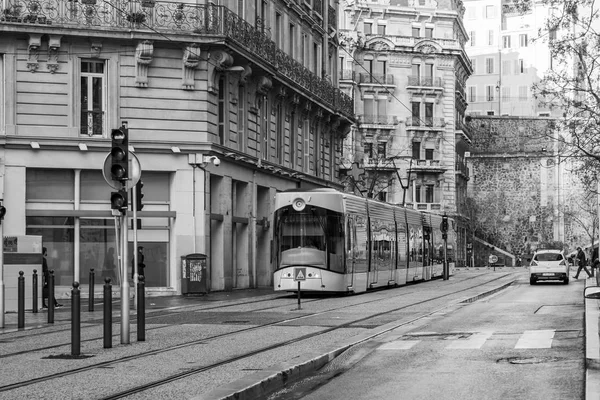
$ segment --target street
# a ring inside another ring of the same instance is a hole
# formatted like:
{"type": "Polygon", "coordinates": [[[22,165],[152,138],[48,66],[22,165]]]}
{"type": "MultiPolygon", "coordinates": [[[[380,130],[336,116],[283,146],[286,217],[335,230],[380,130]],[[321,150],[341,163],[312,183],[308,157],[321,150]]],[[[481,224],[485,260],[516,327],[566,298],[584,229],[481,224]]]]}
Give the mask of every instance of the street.
{"type": "Polygon", "coordinates": [[[269,399],[440,399],[584,399],[584,335],[583,280],[572,280],[570,284],[546,283],[530,286],[524,274],[516,284],[494,295],[470,304],[459,304],[411,325],[407,325],[350,350],[345,355],[334,360],[319,373],[306,379],[289,389],[274,395],[269,399]]]}

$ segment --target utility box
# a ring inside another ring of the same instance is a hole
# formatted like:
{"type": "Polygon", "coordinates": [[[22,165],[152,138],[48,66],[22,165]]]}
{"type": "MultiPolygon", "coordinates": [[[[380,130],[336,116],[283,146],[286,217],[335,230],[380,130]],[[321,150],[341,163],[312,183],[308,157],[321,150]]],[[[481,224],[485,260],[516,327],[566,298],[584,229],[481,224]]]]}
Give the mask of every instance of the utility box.
{"type": "Polygon", "coordinates": [[[6,312],[18,312],[18,280],[20,271],[24,271],[25,285],[25,309],[32,310],[33,290],[33,271],[36,270],[37,276],[37,308],[41,310],[42,304],[42,287],[43,283],[42,260],[42,236],[22,235],[20,236],[5,236],[3,239],[3,248],[5,295],[4,303],[6,312]]]}
{"type": "Polygon", "coordinates": [[[206,270],[207,256],[199,253],[185,255],[181,257],[182,273],[182,294],[200,294],[207,293],[207,277],[206,270]]]}

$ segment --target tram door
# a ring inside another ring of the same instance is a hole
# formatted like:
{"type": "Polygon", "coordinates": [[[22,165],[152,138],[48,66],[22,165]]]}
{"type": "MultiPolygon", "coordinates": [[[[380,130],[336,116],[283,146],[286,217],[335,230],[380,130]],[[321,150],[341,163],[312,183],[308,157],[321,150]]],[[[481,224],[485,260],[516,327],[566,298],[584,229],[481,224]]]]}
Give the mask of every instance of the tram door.
{"type": "Polygon", "coordinates": [[[354,284],[354,267],[355,263],[356,241],[356,233],[354,221],[350,215],[348,215],[346,220],[345,237],[346,263],[346,271],[345,271],[347,280],[346,285],[351,288],[354,284]]]}

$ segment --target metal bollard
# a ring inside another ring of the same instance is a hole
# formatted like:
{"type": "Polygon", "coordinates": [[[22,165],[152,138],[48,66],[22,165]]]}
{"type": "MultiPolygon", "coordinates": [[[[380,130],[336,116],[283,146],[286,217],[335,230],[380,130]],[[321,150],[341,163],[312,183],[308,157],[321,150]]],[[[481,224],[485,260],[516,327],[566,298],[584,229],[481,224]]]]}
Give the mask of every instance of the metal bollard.
{"type": "Polygon", "coordinates": [[[35,269],[33,270],[32,285],[32,312],[34,313],[38,313],[38,279],[37,270],[35,269]]]}
{"type": "Polygon", "coordinates": [[[112,348],[112,287],[110,278],[105,278],[103,305],[104,311],[104,348],[112,348]]]}
{"type": "Polygon", "coordinates": [[[23,329],[25,324],[25,280],[23,271],[19,271],[18,284],[18,330],[23,329]]]}
{"type": "Polygon", "coordinates": [[[47,303],[48,309],[48,323],[54,323],[54,310],[55,306],[54,301],[55,296],[54,293],[54,270],[50,270],[49,272],[48,279],[48,300],[47,298],[48,304],[47,303]]]}
{"type": "Polygon", "coordinates": [[[72,299],[71,320],[71,356],[80,356],[81,339],[81,335],[80,310],[80,302],[81,298],[79,284],[76,280],[73,284],[73,288],[71,294],[72,299]]]}
{"type": "Polygon", "coordinates": [[[138,291],[137,306],[137,341],[145,341],[145,289],[144,276],[139,274],[138,278],[137,291],[138,291]]]}
{"type": "Polygon", "coordinates": [[[95,277],[94,268],[90,269],[89,278],[89,304],[88,311],[93,313],[94,309],[94,291],[95,277]]]}

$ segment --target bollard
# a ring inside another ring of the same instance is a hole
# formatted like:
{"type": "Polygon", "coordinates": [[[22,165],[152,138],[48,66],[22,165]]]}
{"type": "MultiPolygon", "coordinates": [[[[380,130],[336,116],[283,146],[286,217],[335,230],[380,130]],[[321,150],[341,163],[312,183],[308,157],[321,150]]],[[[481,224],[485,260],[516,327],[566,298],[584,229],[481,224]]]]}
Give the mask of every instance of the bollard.
{"type": "Polygon", "coordinates": [[[38,293],[38,279],[37,270],[35,269],[33,270],[32,287],[32,312],[37,314],[38,310],[38,299],[37,301],[38,293]]]}
{"type": "Polygon", "coordinates": [[[105,278],[104,293],[103,292],[104,299],[103,297],[104,305],[103,303],[104,311],[104,348],[112,348],[112,293],[111,278],[105,278]]]}
{"type": "Polygon", "coordinates": [[[94,309],[94,291],[95,277],[94,268],[90,269],[89,278],[89,304],[88,311],[93,313],[94,309]]]}
{"type": "Polygon", "coordinates": [[[145,289],[144,276],[139,274],[138,279],[137,290],[138,294],[137,303],[137,341],[145,341],[145,289]]]}
{"type": "Polygon", "coordinates": [[[71,294],[72,299],[71,318],[71,356],[80,356],[81,338],[81,334],[80,330],[81,326],[80,321],[80,293],[79,284],[76,280],[73,284],[73,288],[71,294]]]}
{"type": "Polygon", "coordinates": [[[25,280],[23,271],[19,271],[18,284],[18,329],[20,330],[24,328],[25,322],[25,280]]]}
{"type": "Polygon", "coordinates": [[[54,310],[55,306],[54,301],[55,296],[54,295],[54,270],[50,270],[49,272],[48,279],[48,296],[47,300],[48,304],[47,303],[48,309],[48,323],[54,323],[54,310]]]}

